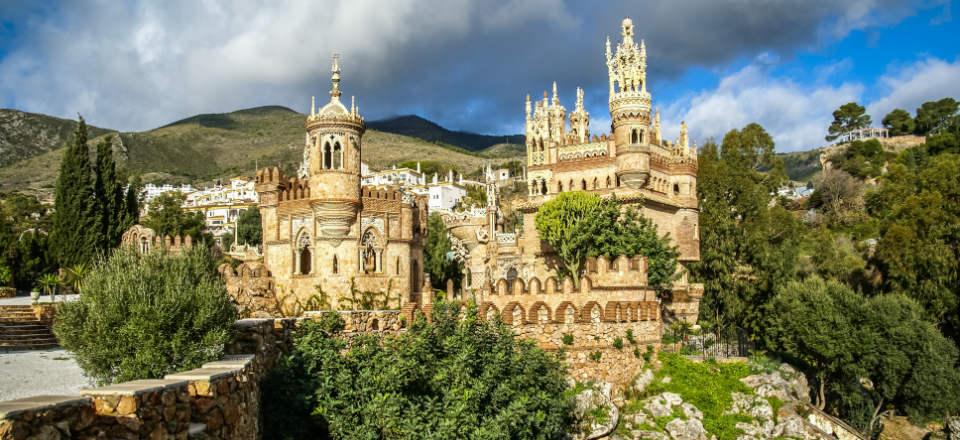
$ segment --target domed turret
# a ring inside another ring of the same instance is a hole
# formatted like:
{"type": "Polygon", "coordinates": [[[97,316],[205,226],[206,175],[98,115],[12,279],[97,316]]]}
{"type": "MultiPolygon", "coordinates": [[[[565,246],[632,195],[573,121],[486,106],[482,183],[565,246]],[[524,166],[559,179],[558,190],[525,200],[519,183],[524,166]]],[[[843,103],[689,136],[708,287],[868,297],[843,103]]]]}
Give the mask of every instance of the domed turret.
{"type": "Polygon", "coordinates": [[[352,98],[350,109],[346,108],[341,102],[339,57],[334,55],[332,63],[332,85],[329,102],[317,111],[311,106],[311,112],[305,123],[307,133],[304,160],[301,170],[301,177],[309,179],[311,206],[317,215],[323,236],[335,238],[343,237],[348,233],[360,203],[360,173],[362,137],[365,130],[365,124],[352,98]]]}

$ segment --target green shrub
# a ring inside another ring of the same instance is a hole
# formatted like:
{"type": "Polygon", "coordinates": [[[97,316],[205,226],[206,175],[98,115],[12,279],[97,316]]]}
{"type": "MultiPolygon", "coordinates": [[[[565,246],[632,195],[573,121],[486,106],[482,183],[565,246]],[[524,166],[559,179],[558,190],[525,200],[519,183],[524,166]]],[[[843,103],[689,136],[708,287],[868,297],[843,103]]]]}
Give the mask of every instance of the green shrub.
{"type": "Polygon", "coordinates": [[[589,354],[589,359],[590,359],[595,362],[599,362],[600,361],[602,357],[602,353],[599,351],[594,351],[589,354]]]}
{"type": "Polygon", "coordinates": [[[647,344],[646,349],[646,350],[643,354],[643,358],[646,363],[648,363],[651,361],[654,350],[653,346],[647,344]]]}
{"type": "Polygon", "coordinates": [[[633,329],[627,329],[626,334],[626,338],[628,342],[632,345],[636,345],[637,341],[633,332],[633,329]]]}
{"type": "Polygon", "coordinates": [[[214,262],[206,248],[198,247],[177,255],[157,251],[142,255],[131,248],[117,249],[108,260],[101,260],[84,281],[83,294],[78,301],[65,303],[58,308],[53,330],[64,348],[74,353],[79,364],[87,376],[102,384],[149,378],[160,378],[169,373],[195,368],[206,362],[218,359],[230,337],[237,314],[214,267],[214,262]]]}
{"type": "Polygon", "coordinates": [[[533,342],[517,339],[510,328],[497,321],[478,320],[475,306],[467,309],[464,320],[458,319],[459,308],[442,302],[435,307],[431,324],[417,318],[408,332],[393,336],[360,335],[349,340],[342,334],[343,322],[336,314],[326,314],[320,322],[307,321],[298,329],[292,350],[270,375],[264,388],[263,405],[266,439],[330,438],[347,439],[405,438],[488,438],[543,439],[561,438],[571,423],[572,399],[560,359],[536,347],[533,342]]]}
{"type": "Polygon", "coordinates": [[[622,349],[624,345],[623,343],[623,339],[619,337],[616,337],[613,341],[612,343],[613,347],[617,349],[618,350],[622,350],[622,349]]]}
{"type": "Polygon", "coordinates": [[[643,355],[640,350],[639,347],[634,347],[633,352],[634,357],[640,359],[643,355]]]}
{"type": "Polygon", "coordinates": [[[573,334],[568,333],[564,333],[562,336],[562,341],[564,345],[572,345],[574,342],[574,338],[573,334]]]}

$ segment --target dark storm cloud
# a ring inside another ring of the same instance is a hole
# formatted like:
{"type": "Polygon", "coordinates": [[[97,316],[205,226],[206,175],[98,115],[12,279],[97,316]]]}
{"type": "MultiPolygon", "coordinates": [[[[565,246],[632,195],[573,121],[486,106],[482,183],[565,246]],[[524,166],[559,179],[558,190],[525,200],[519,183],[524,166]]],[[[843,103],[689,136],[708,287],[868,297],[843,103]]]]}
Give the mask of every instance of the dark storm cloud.
{"type": "Polygon", "coordinates": [[[606,77],[602,46],[607,35],[617,42],[622,17],[633,17],[638,36],[647,40],[651,82],[669,81],[692,66],[712,68],[766,51],[788,57],[795,50],[838,38],[847,32],[904,16],[911,8],[899,2],[862,1],[661,1],[564,2],[552,0],[470,2],[465,0],[425,1],[418,0],[330,2],[294,1],[282,3],[253,0],[184,2],[163,3],[113,2],[66,3],[55,11],[44,10],[18,20],[31,23],[29,33],[21,32],[0,62],[5,105],[64,116],[82,112],[97,125],[127,129],[148,129],[194,113],[228,111],[247,106],[282,104],[305,112],[311,93],[324,102],[328,84],[328,54],[342,52],[345,93],[356,95],[367,119],[416,112],[450,127],[483,132],[510,132],[520,127],[524,93],[536,97],[556,79],[565,105],[571,107],[574,86],[585,86],[590,109],[597,115],[605,109],[606,77]]]}

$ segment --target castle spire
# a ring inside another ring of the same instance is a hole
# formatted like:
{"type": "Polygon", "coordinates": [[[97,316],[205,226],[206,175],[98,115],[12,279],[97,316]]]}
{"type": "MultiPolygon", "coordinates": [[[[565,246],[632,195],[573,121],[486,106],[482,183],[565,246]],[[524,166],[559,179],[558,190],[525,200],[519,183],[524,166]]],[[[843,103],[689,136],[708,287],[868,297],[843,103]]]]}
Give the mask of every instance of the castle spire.
{"type": "Polygon", "coordinates": [[[332,58],[332,65],[331,70],[332,74],[331,78],[332,82],[332,88],[330,94],[332,100],[338,100],[341,94],[340,88],[339,86],[341,75],[339,64],[339,54],[334,54],[332,58]]]}
{"type": "Polygon", "coordinates": [[[577,87],[577,93],[576,98],[575,111],[583,111],[584,109],[584,93],[582,88],[581,87],[577,87]]]}
{"type": "Polygon", "coordinates": [[[315,110],[315,96],[312,96],[311,99],[311,107],[310,114],[311,116],[315,115],[316,111],[315,110]]]}
{"type": "Polygon", "coordinates": [[[685,148],[689,147],[688,131],[687,126],[683,120],[681,123],[679,141],[678,139],[680,145],[685,148]]]}
{"type": "Polygon", "coordinates": [[[559,105],[559,101],[556,81],[554,81],[552,85],[552,96],[553,94],[552,100],[552,104],[555,105],[559,105]]]}
{"type": "Polygon", "coordinates": [[[351,95],[351,114],[354,115],[356,114],[355,97],[356,96],[351,95]]]}
{"type": "Polygon", "coordinates": [[[526,119],[529,120],[531,119],[531,99],[529,94],[526,95],[525,106],[525,111],[526,119]]]}

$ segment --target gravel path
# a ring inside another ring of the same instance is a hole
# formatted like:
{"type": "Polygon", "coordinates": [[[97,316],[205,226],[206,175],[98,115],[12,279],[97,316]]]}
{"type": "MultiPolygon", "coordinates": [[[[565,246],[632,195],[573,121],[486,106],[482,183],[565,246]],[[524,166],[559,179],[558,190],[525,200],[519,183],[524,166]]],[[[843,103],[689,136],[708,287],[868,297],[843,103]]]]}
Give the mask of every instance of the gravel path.
{"type": "Polygon", "coordinates": [[[70,354],[62,349],[9,352],[0,352],[0,401],[10,400],[38,395],[77,395],[80,389],[90,385],[87,379],[83,376],[82,371],[70,354]]]}

